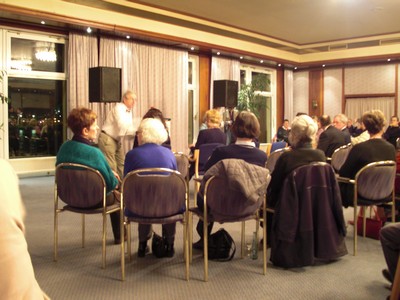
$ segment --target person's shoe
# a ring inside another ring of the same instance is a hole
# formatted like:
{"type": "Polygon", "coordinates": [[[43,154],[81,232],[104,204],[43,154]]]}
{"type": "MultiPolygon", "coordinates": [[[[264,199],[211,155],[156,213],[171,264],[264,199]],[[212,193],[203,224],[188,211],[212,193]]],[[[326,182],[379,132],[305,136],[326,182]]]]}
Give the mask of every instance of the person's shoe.
{"type": "Polygon", "coordinates": [[[174,248],[174,244],[169,245],[168,243],[166,246],[165,258],[166,257],[173,257],[175,253],[174,248]]]}
{"type": "Polygon", "coordinates": [[[388,269],[383,269],[382,272],[383,277],[390,282],[393,283],[393,279],[391,274],[390,273],[388,269]]]}
{"type": "Polygon", "coordinates": [[[145,242],[139,242],[138,255],[138,257],[145,257],[146,253],[150,252],[149,251],[149,247],[147,245],[147,241],[145,242]]]}
{"type": "Polygon", "coordinates": [[[204,239],[201,239],[195,243],[193,243],[193,248],[199,250],[203,250],[204,245],[203,240],[204,239]]]}
{"type": "MultiPolygon", "coordinates": [[[[127,229],[125,224],[124,229],[124,242],[127,241],[127,229]]],[[[114,239],[114,244],[120,244],[121,242],[121,238],[119,237],[114,239]]]]}

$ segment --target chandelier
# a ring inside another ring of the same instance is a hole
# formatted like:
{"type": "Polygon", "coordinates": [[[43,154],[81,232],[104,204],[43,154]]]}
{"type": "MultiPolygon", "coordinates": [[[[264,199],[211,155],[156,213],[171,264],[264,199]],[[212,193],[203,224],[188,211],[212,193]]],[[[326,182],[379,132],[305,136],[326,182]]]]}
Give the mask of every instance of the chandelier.
{"type": "Polygon", "coordinates": [[[55,51],[54,44],[52,43],[42,42],[38,42],[36,47],[36,51],[35,55],[36,59],[41,61],[48,62],[54,62],[57,60],[57,56],[55,51]]]}

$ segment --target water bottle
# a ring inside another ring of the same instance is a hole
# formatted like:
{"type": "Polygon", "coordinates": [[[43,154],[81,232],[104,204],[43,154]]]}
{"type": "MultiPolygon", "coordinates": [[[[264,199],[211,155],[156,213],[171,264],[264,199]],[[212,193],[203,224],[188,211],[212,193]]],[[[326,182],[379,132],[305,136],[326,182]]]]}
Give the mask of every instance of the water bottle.
{"type": "Polygon", "coordinates": [[[251,252],[251,258],[254,260],[258,259],[258,248],[257,237],[257,233],[255,232],[253,232],[253,238],[251,252]]]}

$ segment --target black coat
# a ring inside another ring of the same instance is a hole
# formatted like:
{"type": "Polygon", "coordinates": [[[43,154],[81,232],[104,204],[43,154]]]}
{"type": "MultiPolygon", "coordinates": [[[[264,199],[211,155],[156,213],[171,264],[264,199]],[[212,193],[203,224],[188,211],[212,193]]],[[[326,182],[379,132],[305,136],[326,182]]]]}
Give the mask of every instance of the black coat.
{"type": "Polygon", "coordinates": [[[319,138],[318,144],[317,148],[321,150],[325,153],[326,157],[331,157],[334,151],[341,146],[345,145],[346,144],[344,135],[343,134],[340,130],[333,126],[329,126],[326,130],[322,132],[319,138]]]}

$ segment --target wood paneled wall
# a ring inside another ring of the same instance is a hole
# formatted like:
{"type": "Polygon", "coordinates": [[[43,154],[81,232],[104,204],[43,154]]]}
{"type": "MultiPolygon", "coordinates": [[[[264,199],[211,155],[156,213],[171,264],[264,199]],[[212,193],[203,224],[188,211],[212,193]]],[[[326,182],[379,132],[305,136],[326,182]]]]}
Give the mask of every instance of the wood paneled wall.
{"type": "Polygon", "coordinates": [[[210,92],[211,70],[211,57],[202,55],[200,55],[199,58],[199,115],[199,125],[202,123],[204,114],[210,107],[210,92]]]}
{"type": "Polygon", "coordinates": [[[309,72],[309,115],[312,116],[314,115],[319,116],[323,114],[324,109],[323,105],[324,101],[323,97],[324,93],[324,75],[323,70],[313,70],[309,72]]]}

